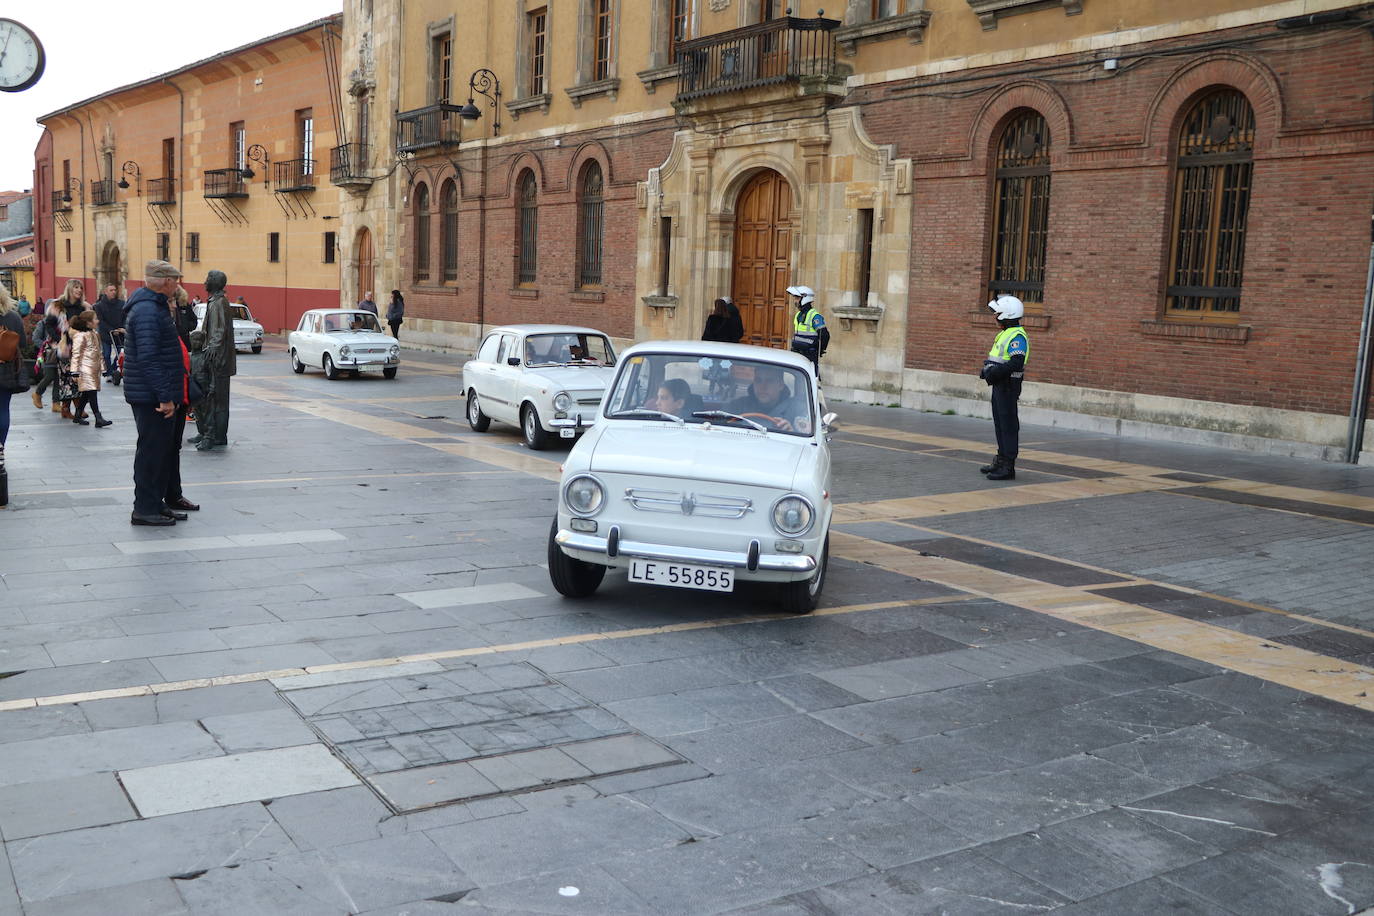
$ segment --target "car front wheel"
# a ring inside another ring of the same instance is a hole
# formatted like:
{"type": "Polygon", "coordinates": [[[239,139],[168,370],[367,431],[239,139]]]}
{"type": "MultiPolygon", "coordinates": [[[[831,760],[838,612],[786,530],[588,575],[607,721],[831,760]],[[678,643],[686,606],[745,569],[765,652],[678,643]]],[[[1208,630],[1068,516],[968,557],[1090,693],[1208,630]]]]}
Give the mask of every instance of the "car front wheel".
{"type": "Polygon", "coordinates": [[[305,366],[300,359],[298,354],[295,349],[292,349],[290,353],[291,362],[293,371],[297,374],[303,374],[305,371],[305,366]]]}
{"type": "Polygon", "coordinates": [[[479,433],[486,432],[490,425],[490,419],[481,409],[478,399],[478,394],[474,388],[468,391],[467,404],[467,418],[472,430],[479,433]]]}
{"type": "Polygon", "coordinates": [[[399,367],[384,367],[382,371],[383,376],[388,379],[394,379],[397,375],[399,367]]]}
{"type": "Polygon", "coordinates": [[[542,450],[547,447],[549,438],[548,433],[544,430],[536,409],[531,405],[527,405],[522,414],[522,426],[524,441],[528,448],[532,450],[542,450]]]}
{"type": "Polygon", "coordinates": [[[262,352],[263,346],[262,344],[255,344],[250,347],[252,353],[256,354],[260,354],[262,352]]]}
{"type": "Polygon", "coordinates": [[[596,591],[603,579],[607,567],[597,564],[589,563],[567,556],[558,545],[555,539],[558,529],[556,517],[551,526],[548,543],[547,561],[552,584],[561,595],[571,598],[582,598],[590,596],[596,591]]]}
{"type": "Polygon", "coordinates": [[[783,609],[790,614],[809,614],[817,605],[824,583],[828,566],[829,538],[827,533],[816,570],[811,577],[805,580],[785,583],[780,586],[780,598],[783,609]]]}
{"type": "Polygon", "coordinates": [[[340,372],[335,366],[331,357],[329,354],[324,354],[322,362],[322,367],[327,378],[334,381],[340,377],[340,372]]]}

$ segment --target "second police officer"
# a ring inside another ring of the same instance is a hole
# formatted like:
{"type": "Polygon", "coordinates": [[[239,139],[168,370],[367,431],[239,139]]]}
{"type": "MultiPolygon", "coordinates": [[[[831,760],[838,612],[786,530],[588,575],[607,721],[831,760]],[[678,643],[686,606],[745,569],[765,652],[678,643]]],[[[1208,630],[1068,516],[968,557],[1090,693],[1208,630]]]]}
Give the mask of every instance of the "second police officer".
{"type": "Polygon", "coordinates": [[[980,376],[991,388],[991,409],[997,445],[997,454],[992,463],[978,469],[991,480],[1015,480],[1015,464],[1019,449],[1019,426],[1018,403],[1029,353],[1029,341],[1021,322],[1025,306],[1019,298],[1000,293],[987,305],[995,314],[1002,329],[997,336],[980,372],[980,376]]]}
{"type": "Polygon", "coordinates": [[[788,295],[795,298],[796,311],[793,317],[793,332],[790,349],[813,361],[818,382],[820,378],[819,360],[829,346],[830,336],[823,317],[814,306],[815,292],[808,285],[789,286],[786,291],[788,295]]]}

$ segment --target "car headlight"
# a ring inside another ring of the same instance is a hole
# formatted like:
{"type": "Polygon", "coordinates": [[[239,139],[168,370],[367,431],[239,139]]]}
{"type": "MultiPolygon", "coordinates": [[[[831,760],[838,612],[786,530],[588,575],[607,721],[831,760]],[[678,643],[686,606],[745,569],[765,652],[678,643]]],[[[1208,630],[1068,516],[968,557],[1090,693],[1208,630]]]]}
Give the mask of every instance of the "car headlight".
{"type": "Polygon", "coordinates": [[[346,357],[350,354],[351,350],[348,345],[344,345],[340,347],[339,353],[341,357],[346,357]]]}
{"type": "Polygon", "coordinates": [[[801,496],[793,494],[779,499],[774,505],[772,511],[772,522],[776,530],[783,534],[796,537],[805,534],[812,526],[814,519],[814,510],[810,502],[801,496]]]}
{"type": "Polygon", "coordinates": [[[572,397],[566,392],[560,392],[552,398],[552,405],[556,411],[567,411],[572,405],[572,397]]]}
{"type": "Polygon", "coordinates": [[[579,475],[568,481],[564,488],[564,500],[571,511],[579,515],[588,516],[596,514],[604,504],[604,489],[598,480],[588,475],[579,475]]]}
{"type": "Polygon", "coordinates": [[[393,345],[390,349],[389,353],[390,359],[394,360],[399,357],[399,346],[393,345]]]}

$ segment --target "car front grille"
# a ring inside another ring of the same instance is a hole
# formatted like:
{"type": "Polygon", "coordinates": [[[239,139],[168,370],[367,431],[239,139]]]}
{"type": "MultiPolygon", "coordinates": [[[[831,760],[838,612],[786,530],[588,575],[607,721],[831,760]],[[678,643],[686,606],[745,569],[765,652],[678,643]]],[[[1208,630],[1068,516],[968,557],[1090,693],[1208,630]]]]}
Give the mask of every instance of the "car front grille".
{"type": "Polygon", "coordinates": [[[627,488],[625,492],[626,500],[635,508],[642,511],[672,513],[717,518],[739,519],[753,509],[751,499],[666,490],[635,488],[627,488]]]}

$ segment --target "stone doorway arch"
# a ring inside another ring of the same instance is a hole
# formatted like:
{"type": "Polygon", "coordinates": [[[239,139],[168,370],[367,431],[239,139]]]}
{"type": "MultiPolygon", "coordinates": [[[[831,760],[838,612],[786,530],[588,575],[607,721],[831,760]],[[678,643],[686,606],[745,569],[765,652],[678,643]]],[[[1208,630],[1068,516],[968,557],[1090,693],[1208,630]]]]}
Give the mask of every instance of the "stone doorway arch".
{"type": "Polygon", "coordinates": [[[123,262],[121,249],[117,243],[111,240],[106,242],[103,248],[95,279],[98,287],[97,294],[101,293],[107,285],[114,284],[119,290],[121,296],[125,295],[124,283],[127,272],[123,262]]]}
{"type": "Polygon", "coordinates": [[[791,335],[791,313],[785,290],[791,283],[794,228],[792,218],[793,198],[791,185],[783,175],[771,169],[761,169],[742,185],[736,200],[731,281],[731,295],[741,314],[745,330],[744,343],[781,348],[788,346],[791,335]]]}

